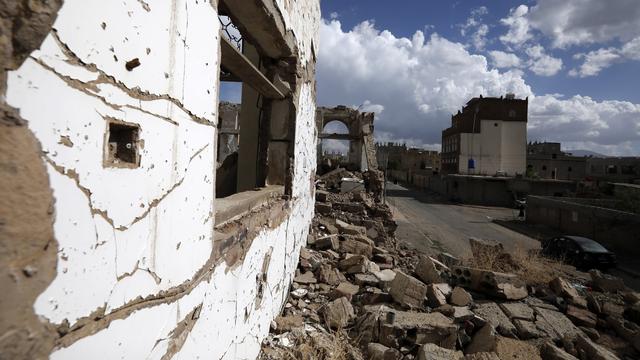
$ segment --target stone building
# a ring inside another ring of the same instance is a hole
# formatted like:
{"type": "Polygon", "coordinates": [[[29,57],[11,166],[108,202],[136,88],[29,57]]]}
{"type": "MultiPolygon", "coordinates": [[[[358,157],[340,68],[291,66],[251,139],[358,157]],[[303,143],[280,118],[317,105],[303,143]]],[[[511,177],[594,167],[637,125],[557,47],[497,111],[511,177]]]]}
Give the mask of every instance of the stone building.
{"type": "Polygon", "coordinates": [[[314,210],[314,174],[316,166],[315,71],[320,15],[319,0],[267,0],[159,1],[36,0],[2,3],[0,29],[1,82],[0,91],[0,241],[1,287],[0,357],[10,359],[170,359],[230,359],[255,358],[274,318],[280,311],[296,268],[300,247],[305,243],[314,210]],[[242,102],[237,121],[239,134],[236,188],[225,198],[216,199],[216,165],[219,154],[218,135],[220,81],[242,82],[242,102]]]}
{"type": "Polygon", "coordinates": [[[545,179],[566,180],[582,180],[586,177],[587,158],[583,157],[573,156],[569,153],[561,152],[561,143],[547,142],[532,142],[527,145],[527,176],[532,177],[537,177],[545,179]]]}
{"type": "Polygon", "coordinates": [[[524,174],[526,167],[526,157],[528,106],[528,99],[516,99],[512,93],[499,98],[489,97],[480,97],[471,99],[457,114],[452,116],[450,127],[442,131],[442,149],[441,154],[442,172],[451,174],[490,175],[503,175],[514,176],[518,174],[524,174]]]}
{"type": "Polygon", "coordinates": [[[588,177],[593,180],[600,182],[640,183],[640,157],[588,157],[587,159],[586,172],[588,177]]]}

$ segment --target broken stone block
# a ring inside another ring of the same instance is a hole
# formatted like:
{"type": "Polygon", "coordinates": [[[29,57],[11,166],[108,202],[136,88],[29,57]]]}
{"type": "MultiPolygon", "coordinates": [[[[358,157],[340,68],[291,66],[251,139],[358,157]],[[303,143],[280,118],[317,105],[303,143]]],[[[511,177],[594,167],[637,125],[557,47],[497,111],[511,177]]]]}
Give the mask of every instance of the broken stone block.
{"type": "Polygon", "coordinates": [[[481,352],[495,352],[497,345],[496,343],[497,339],[497,335],[496,331],[494,327],[491,323],[488,323],[480,329],[476,333],[473,337],[471,343],[467,347],[465,351],[466,354],[471,354],[481,352]]]}
{"type": "Polygon", "coordinates": [[[279,316],[275,319],[276,329],[277,334],[288,332],[295,328],[302,327],[304,324],[303,317],[299,315],[289,315],[287,316],[279,316]]]}
{"type": "Polygon", "coordinates": [[[339,250],[340,246],[340,242],[337,236],[335,235],[329,235],[323,237],[317,238],[315,242],[314,243],[314,247],[319,250],[332,250],[336,251],[339,250]]]}
{"type": "Polygon", "coordinates": [[[312,271],[307,271],[295,277],[294,278],[294,282],[301,284],[313,284],[317,283],[317,281],[312,271]]]}
{"type": "Polygon", "coordinates": [[[421,346],[418,351],[417,360],[460,360],[464,358],[463,352],[444,348],[432,343],[428,343],[421,346]]]}
{"type": "Polygon", "coordinates": [[[606,319],[607,323],[615,332],[619,336],[624,339],[632,343],[636,340],[637,335],[640,334],[640,326],[632,322],[626,320],[620,317],[615,317],[611,316],[606,319]]]}
{"type": "Polygon", "coordinates": [[[491,353],[485,352],[478,352],[480,353],[469,354],[465,355],[464,360],[501,360],[496,353],[490,352],[491,353]]]}
{"type": "Polygon", "coordinates": [[[459,287],[455,287],[452,291],[450,298],[450,302],[452,305],[459,306],[466,306],[470,305],[473,300],[472,296],[465,290],[463,288],[459,287]]]}
{"type": "Polygon", "coordinates": [[[343,271],[349,274],[364,273],[372,273],[380,271],[379,267],[374,263],[368,260],[366,256],[360,255],[352,255],[339,262],[338,267],[343,271]]]}
{"type": "Polygon", "coordinates": [[[336,226],[341,233],[351,235],[366,235],[366,229],[365,227],[349,224],[341,220],[337,219],[336,220],[336,226]]]}
{"type": "Polygon", "coordinates": [[[393,301],[393,298],[387,293],[375,287],[368,287],[357,296],[358,303],[365,305],[379,304],[384,303],[389,303],[393,301]]]}
{"type": "Polygon", "coordinates": [[[347,212],[355,214],[362,214],[365,210],[364,206],[362,203],[354,202],[335,202],[333,205],[334,208],[347,212]]]}
{"type": "Polygon", "coordinates": [[[453,312],[451,316],[454,320],[454,322],[458,323],[469,320],[474,319],[475,315],[468,307],[464,306],[453,306],[453,312]]]}
{"type": "Polygon", "coordinates": [[[602,314],[604,314],[608,316],[618,317],[622,317],[624,313],[625,308],[622,306],[609,301],[607,301],[602,303],[602,314]]]}
{"type": "Polygon", "coordinates": [[[451,287],[445,283],[439,284],[433,284],[427,285],[427,298],[430,306],[436,308],[434,307],[439,307],[447,304],[447,296],[451,294],[451,287]]]}
{"type": "Polygon", "coordinates": [[[592,269],[589,273],[591,277],[593,287],[604,292],[612,292],[625,291],[626,287],[623,280],[614,276],[604,274],[598,270],[592,269]]]}
{"type": "Polygon", "coordinates": [[[486,302],[480,303],[473,310],[474,313],[494,326],[499,333],[505,336],[511,337],[515,337],[516,333],[516,328],[510,320],[496,303],[492,302],[486,302]]]}
{"type": "Polygon", "coordinates": [[[540,329],[538,327],[535,322],[526,320],[516,319],[512,321],[518,332],[519,338],[524,339],[531,339],[545,337],[547,336],[547,333],[540,329]]]}
{"type": "Polygon", "coordinates": [[[582,334],[577,334],[575,346],[578,353],[583,353],[586,355],[586,359],[601,360],[619,360],[619,358],[607,349],[591,341],[586,335],[582,334]]]}
{"type": "Polygon", "coordinates": [[[328,303],[321,309],[321,313],[326,324],[333,329],[340,329],[346,327],[349,322],[355,318],[354,310],[350,302],[344,296],[328,303]]]}
{"type": "Polygon", "coordinates": [[[453,283],[491,296],[507,300],[521,300],[528,296],[528,292],[526,288],[526,284],[520,279],[516,275],[489,271],[465,267],[455,267],[452,272],[451,279],[453,283]]]}
{"type": "Polygon", "coordinates": [[[495,352],[500,359],[520,359],[543,360],[540,356],[539,349],[535,345],[528,342],[498,336],[496,340],[496,348],[495,352]]]}
{"type": "Polygon", "coordinates": [[[316,252],[303,247],[300,251],[300,259],[299,266],[306,270],[315,270],[322,262],[322,256],[316,252]]]}
{"type": "Polygon", "coordinates": [[[370,360],[384,360],[384,356],[385,352],[389,349],[388,347],[378,343],[369,343],[367,346],[367,353],[369,357],[370,360]]]}
{"type": "Polygon", "coordinates": [[[534,314],[534,310],[525,304],[523,303],[501,303],[499,306],[503,311],[511,320],[515,319],[519,319],[531,321],[535,320],[534,314]]]}
{"type": "Polygon", "coordinates": [[[389,269],[385,269],[378,272],[374,272],[373,274],[379,281],[379,285],[381,289],[386,291],[390,288],[390,284],[391,284],[396,275],[396,274],[393,270],[389,269]]]}
{"type": "Polygon", "coordinates": [[[469,240],[470,247],[474,258],[485,258],[489,257],[493,258],[498,254],[504,253],[504,246],[500,242],[494,241],[485,240],[471,237],[469,240]]]}
{"type": "Polygon", "coordinates": [[[438,260],[445,265],[450,268],[452,267],[461,265],[461,261],[459,259],[449,253],[443,252],[437,255],[438,260]]]}
{"type": "Polygon", "coordinates": [[[331,221],[325,218],[321,218],[318,220],[319,228],[329,234],[336,235],[339,233],[339,232],[333,221],[331,221]]]}
{"type": "Polygon", "coordinates": [[[585,298],[581,297],[575,288],[568,282],[561,277],[557,277],[549,283],[550,288],[555,294],[564,298],[571,304],[587,308],[587,302],[585,298]]]}
{"type": "Polygon", "coordinates": [[[395,301],[406,306],[411,307],[418,308],[422,307],[426,295],[427,289],[426,285],[414,277],[410,276],[399,270],[397,270],[396,275],[391,284],[389,293],[395,301]]]}
{"type": "Polygon", "coordinates": [[[368,258],[372,258],[372,246],[356,240],[350,238],[344,240],[340,242],[340,251],[353,254],[362,255],[366,256],[368,258]]]}
{"type": "Polygon", "coordinates": [[[333,209],[331,204],[319,202],[316,202],[315,205],[315,212],[323,215],[330,215],[333,209]]]}
{"type": "Polygon", "coordinates": [[[440,283],[448,280],[449,268],[442,263],[430,257],[426,256],[421,256],[418,264],[415,270],[416,276],[426,284],[436,283],[440,283]]]}
{"type": "Polygon", "coordinates": [[[331,285],[336,285],[346,280],[345,276],[338,270],[327,264],[322,264],[318,269],[316,273],[318,280],[324,283],[331,285]]]}
{"type": "Polygon", "coordinates": [[[378,279],[375,275],[371,274],[355,274],[354,277],[354,282],[359,285],[364,286],[376,286],[380,283],[378,279]]]}
{"type": "Polygon", "coordinates": [[[392,265],[394,260],[392,255],[389,254],[379,253],[377,255],[374,247],[374,253],[373,260],[379,263],[387,264],[392,265]]]}
{"type": "Polygon", "coordinates": [[[329,192],[324,190],[316,190],[316,192],[315,196],[316,202],[328,202],[329,192]]]}
{"type": "Polygon", "coordinates": [[[445,348],[454,349],[457,337],[457,326],[453,324],[452,320],[439,313],[417,313],[413,312],[397,311],[389,309],[395,316],[393,323],[381,322],[379,338],[379,342],[390,347],[399,347],[399,343],[408,342],[419,344],[435,343],[445,348]]]}
{"type": "Polygon", "coordinates": [[[350,302],[353,296],[357,294],[359,290],[359,286],[352,284],[348,282],[342,282],[333,290],[331,298],[335,299],[345,296],[350,302]]]}
{"type": "Polygon", "coordinates": [[[536,318],[536,326],[546,332],[548,336],[555,340],[559,340],[566,336],[572,338],[582,333],[580,329],[575,326],[565,315],[557,311],[537,307],[535,308],[536,318]]]}
{"type": "Polygon", "coordinates": [[[598,320],[597,316],[593,313],[585,309],[576,307],[572,305],[567,305],[566,315],[575,325],[579,326],[583,326],[591,328],[595,328],[598,320]]]}
{"type": "Polygon", "coordinates": [[[300,299],[306,295],[307,295],[308,291],[309,290],[302,288],[300,288],[295,290],[290,293],[292,298],[296,299],[300,299]]]}
{"type": "Polygon", "coordinates": [[[546,341],[541,347],[541,355],[544,360],[579,360],[579,359],[559,348],[554,345],[550,342],[546,341]]]}

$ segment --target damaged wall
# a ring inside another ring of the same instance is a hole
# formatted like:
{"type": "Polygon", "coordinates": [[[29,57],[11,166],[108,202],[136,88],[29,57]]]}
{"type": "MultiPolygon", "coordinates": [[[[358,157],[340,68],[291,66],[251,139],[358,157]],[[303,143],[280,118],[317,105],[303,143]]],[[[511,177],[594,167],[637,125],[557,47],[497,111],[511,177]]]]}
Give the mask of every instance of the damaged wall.
{"type": "Polygon", "coordinates": [[[313,214],[313,175],[315,171],[315,57],[320,13],[318,0],[296,1],[264,0],[294,36],[300,71],[293,96],[296,109],[295,140],[291,199],[278,200],[234,222],[235,235],[225,248],[214,230],[216,152],[220,43],[216,1],[157,1],[125,0],[117,3],[82,0],[66,0],[47,26],[39,49],[32,48],[7,76],[6,101],[24,120],[8,121],[4,112],[2,126],[21,126],[23,130],[2,132],[2,147],[14,148],[2,158],[2,179],[16,196],[2,199],[2,257],[11,260],[10,281],[6,288],[17,288],[16,298],[2,303],[0,354],[14,348],[14,358],[83,359],[87,358],[158,359],[181,358],[255,358],[272,319],[279,313],[313,214]],[[16,329],[24,324],[34,325],[27,336],[20,336],[16,329]],[[35,351],[27,338],[35,336],[43,339],[35,351]],[[28,239],[33,249],[24,252],[20,240],[28,239]],[[16,209],[5,215],[5,201],[16,209]],[[36,277],[33,284],[26,277],[36,277]]]}

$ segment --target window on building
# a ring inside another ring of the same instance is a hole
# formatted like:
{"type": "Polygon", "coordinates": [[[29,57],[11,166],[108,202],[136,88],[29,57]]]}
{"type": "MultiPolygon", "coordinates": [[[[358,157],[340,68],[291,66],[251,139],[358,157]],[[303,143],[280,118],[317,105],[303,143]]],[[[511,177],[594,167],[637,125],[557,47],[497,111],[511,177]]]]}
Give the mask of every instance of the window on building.
{"type": "Polygon", "coordinates": [[[570,165],[567,170],[568,172],[572,172],[572,168],[570,165]]]}
{"type": "Polygon", "coordinates": [[[291,179],[287,175],[291,160],[289,155],[293,146],[292,135],[290,131],[295,109],[288,94],[290,85],[285,81],[296,81],[288,78],[289,74],[295,74],[296,59],[292,58],[271,59],[263,50],[267,44],[266,37],[243,33],[259,29],[255,27],[255,19],[245,17],[252,12],[239,10],[240,4],[226,0],[219,2],[219,9],[221,28],[221,53],[220,72],[221,88],[220,117],[218,127],[219,159],[216,176],[216,198],[229,197],[231,203],[235,202],[231,196],[237,193],[268,187],[269,192],[277,187],[286,193],[290,193],[291,179]],[[224,105],[231,108],[231,115],[223,109],[224,105]],[[224,100],[231,100],[232,106],[228,105],[224,100]]]}
{"type": "Polygon", "coordinates": [[[557,154],[553,153],[552,155],[552,159],[557,159],[557,154]]]}
{"type": "Polygon", "coordinates": [[[547,170],[547,166],[545,165],[543,165],[542,168],[543,171],[546,171],[547,170]]]}
{"type": "Polygon", "coordinates": [[[617,166],[615,165],[608,165],[606,169],[607,169],[606,172],[608,174],[617,174],[617,166]]]}

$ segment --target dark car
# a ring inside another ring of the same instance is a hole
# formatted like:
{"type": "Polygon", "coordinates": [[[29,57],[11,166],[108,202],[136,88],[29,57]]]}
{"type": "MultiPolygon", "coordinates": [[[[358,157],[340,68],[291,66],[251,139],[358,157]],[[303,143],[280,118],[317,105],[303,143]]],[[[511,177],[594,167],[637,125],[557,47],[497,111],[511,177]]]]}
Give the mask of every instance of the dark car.
{"type": "Polygon", "coordinates": [[[566,235],[543,240],[542,245],[542,253],[548,256],[560,259],[581,269],[606,269],[614,267],[617,265],[615,254],[611,252],[595,241],[588,238],[576,236],[566,236],[566,235]]]}

